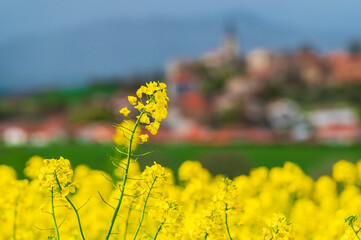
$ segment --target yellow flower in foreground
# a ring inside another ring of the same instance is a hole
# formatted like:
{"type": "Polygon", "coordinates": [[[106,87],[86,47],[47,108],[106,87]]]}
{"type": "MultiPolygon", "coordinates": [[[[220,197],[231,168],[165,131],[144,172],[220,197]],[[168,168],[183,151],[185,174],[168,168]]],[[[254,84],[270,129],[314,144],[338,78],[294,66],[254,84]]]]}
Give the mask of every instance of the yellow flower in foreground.
{"type": "Polygon", "coordinates": [[[356,182],[357,176],[357,170],[355,164],[345,160],[341,160],[334,164],[333,169],[333,177],[336,181],[341,182],[347,184],[352,184],[356,182]]]}
{"type": "Polygon", "coordinates": [[[153,181],[157,180],[157,184],[159,185],[162,183],[169,182],[170,176],[170,175],[165,169],[165,168],[155,162],[154,161],[154,165],[150,166],[152,167],[146,166],[146,167],[141,176],[141,178],[145,181],[141,181],[142,183],[146,182],[145,183],[150,186],[151,185],[153,181]]]}
{"type": "Polygon", "coordinates": [[[293,226],[283,214],[274,214],[272,218],[269,222],[268,224],[268,228],[263,228],[264,239],[270,240],[275,239],[286,240],[290,240],[295,239],[294,237],[293,226]]]}
{"type": "MultiPolygon", "coordinates": [[[[265,167],[255,169],[250,174],[237,177],[232,181],[228,179],[223,180],[223,176],[214,176],[204,169],[199,162],[187,161],[179,168],[179,184],[175,183],[169,170],[157,164],[147,168],[142,172],[136,157],[141,155],[135,154],[133,159],[129,159],[130,165],[127,174],[128,180],[117,220],[117,233],[131,240],[139,221],[141,212],[144,208],[144,219],[141,229],[153,235],[149,238],[140,230],[138,239],[152,239],[162,240],[166,239],[225,240],[231,239],[278,240],[332,240],[339,239],[357,240],[360,235],[360,222],[355,218],[360,217],[361,196],[359,176],[349,179],[342,169],[354,175],[354,167],[361,164],[350,164],[343,161],[335,166],[335,177],[345,184],[337,184],[336,180],[328,176],[321,177],[316,181],[309,182],[306,175],[288,163],[281,167],[272,168],[268,171],[265,167]],[[311,185],[311,191],[304,192],[302,184],[311,185]],[[149,197],[145,205],[145,199],[149,193],[149,197]]],[[[111,217],[112,210],[101,198],[114,206],[119,195],[119,181],[123,179],[126,172],[124,167],[128,160],[120,157],[113,161],[118,168],[114,171],[115,179],[103,172],[84,166],[78,166],[73,175],[69,161],[63,158],[45,160],[43,166],[38,168],[40,179],[19,180],[14,169],[0,164],[0,239],[21,239],[48,239],[49,232],[37,230],[34,226],[41,227],[51,227],[50,213],[51,207],[49,187],[53,187],[55,215],[59,225],[63,222],[60,232],[61,239],[81,239],[75,216],[69,212],[69,205],[65,202],[64,194],[81,210],[80,215],[86,234],[94,239],[104,239],[104,231],[109,223],[106,219],[111,217]],[[81,188],[73,194],[68,193],[74,190],[73,179],[80,183],[81,188]],[[61,192],[55,176],[66,191],[61,192]],[[38,188],[41,183],[45,194],[38,188]]],[[[34,158],[27,165],[30,175],[34,174],[40,159],[34,158]]],[[[134,140],[140,141],[141,133],[137,133],[134,140]]],[[[128,121],[124,126],[129,128],[132,122],[128,121]]]]}
{"type": "Polygon", "coordinates": [[[69,160],[62,157],[59,159],[45,159],[43,162],[44,164],[40,171],[38,178],[39,178],[41,186],[41,190],[45,191],[49,191],[53,190],[55,194],[55,197],[61,198],[67,196],[71,191],[71,193],[75,192],[75,186],[72,182],[73,171],[70,164],[69,160]]]}
{"type": "Polygon", "coordinates": [[[150,212],[147,214],[158,222],[162,224],[162,230],[161,228],[162,233],[171,239],[181,239],[182,233],[182,228],[184,225],[182,213],[180,211],[178,203],[176,201],[168,199],[160,200],[148,211],[150,212]]]}
{"type": "Polygon", "coordinates": [[[39,156],[33,156],[26,162],[26,166],[24,170],[25,177],[26,176],[30,178],[30,179],[34,179],[38,177],[40,170],[43,165],[43,158],[39,156]]]}

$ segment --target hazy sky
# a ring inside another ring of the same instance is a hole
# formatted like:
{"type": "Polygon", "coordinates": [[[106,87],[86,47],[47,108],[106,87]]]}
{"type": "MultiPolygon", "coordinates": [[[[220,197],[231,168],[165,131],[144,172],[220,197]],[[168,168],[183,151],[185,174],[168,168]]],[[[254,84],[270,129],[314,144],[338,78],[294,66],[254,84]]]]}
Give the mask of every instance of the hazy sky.
{"type": "Polygon", "coordinates": [[[169,0],[138,1],[130,0],[0,0],[0,42],[9,41],[25,35],[30,35],[43,32],[54,31],[84,24],[115,18],[138,18],[168,17],[185,18],[203,15],[224,15],[236,11],[246,12],[276,24],[282,24],[287,27],[292,27],[314,31],[353,33],[360,30],[361,14],[360,15],[361,0],[348,0],[344,1],[336,0],[256,0],[249,1],[231,0],[183,0],[179,1],[169,0]]]}
{"type": "Polygon", "coordinates": [[[231,16],[237,16],[242,44],[242,51],[264,46],[273,49],[294,49],[302,43],[308,43],[323,51],[338,49],[346,46],[351,39],[361,39],[360,14],[361,0],[215,0],[7,0],[0,0],[0,91],[6,92],[10,89],[30,88],[35,89],[42,86],[51,86],[55,84],[76,83],[81,84],[95,76],[118,76],[137,72],[163,69],[165,63],[170,59],[181,56],[195,56],[217,45],[217,41],[221,34],[221,23],[231,16]],[[197,18],[201,20],[198,25],[193,23],[197,18]]]}

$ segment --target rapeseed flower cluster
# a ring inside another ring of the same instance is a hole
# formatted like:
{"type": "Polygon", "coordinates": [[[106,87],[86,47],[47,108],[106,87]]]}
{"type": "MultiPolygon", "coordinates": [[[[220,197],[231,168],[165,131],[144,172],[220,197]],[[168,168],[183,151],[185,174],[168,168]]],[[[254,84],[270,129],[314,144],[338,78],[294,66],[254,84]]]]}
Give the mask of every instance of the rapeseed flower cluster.
{"type": "MultiPolygon", "coordinates": [[[[135,96],[128,96],[128,100],[131,105],[139,112],[136,123],[138,123],[148,130],[152,135],[156,135],[160,126],[161,121],[167,117],[168,112],[167,107],[169,99],[167,95],[166,88],[166,84],[157,82],[150,82],[145,85],[140,87],[137,91],[135,96]]],[[[118,139],[120,133],[130,134],[129,130],[133,128],[133,126],[128,126],[120,125],[117,133],[115,138],[118,139]]],[[[138,129],[136,135],[138,139],[137,140],[141,142],[147,142],[149,135],[147,134],[140,134],[140,129],[138,129]]],[[[120,109],[120,113],[127,117],[131,112],[127,107],[120,109]]],[[[129,139],[129,136],[125,136],[125,138],[129,139]]],[[[129,125],[134,125],[134,122],[129,125]]]]}
{"type": "MultiPolygon", "coordinates": [[[[70,193],[75,193],[75,185],[72,181],[73,174],[73,170],[71,168],[70,161],[61,157],[58,159],[43,159],[44,165],[40,169],[38,177],[40,181],[41,190],[48,192],[54,191],[54,197],[57,198],[65,197],[70,193]]],[[[27,174],[29,175],[31,171],[28,169],[27,174]]],[[[35,162],[32,157],[30,160],[35,162]]],[[[29,165],[31,165],[31,161],[29,165]]]]}
{"type": "MultiPolygon", "coordinates": [[[[28,161],[24,170],[27,180],[18,179],[15,171],[10,167],[0,164],[0,239],[29,240],[47,239],[66,240],[86,239],[93,240],[106,239],[139,240],[143,239],[216,240],[319,240],[360,239],[361,225],[357,218],[361,213],[361,160],[355,164],[344,160],[337,162],[333,167],[333,176],[322,176],[316,180],[307,175],[296,165],[287,161],[283,167],[276,167],[269,169],[262,167],[251,170],[248,175],[243,175],[230,179],[220,175],[214,176],[197,161],[185,161],[178,169],[178,185],[172,171],[156,163],[141,170],[136,158],[146,155],[134,153],[138,143],[145,142],[149,135],[142,133],[142,126],[152,134],[156,134],[161,122],[167,115],[167,103],[166,86],[162,83],[151,82],[140,88],[135,95],[128,98],[129,102],[140,113],[134,121],[128,119],[119,125],[114,140],[119,146],[124,145],[124,148],[116,148],[125,158],[112,161],[116,167],[112,175],[81,165],[77,166],[73,171],[69,160],[62,157],[58,159],[43,159],[36,155],[28,161]]],[[[126,108],[119,110],[126,118],[132,112],[126,108]]]]}
{"type": "MultiPolygon", "coordinates": [[[[114,224],[114,232],[109,239],[133,239],[135,233],[139,227],[136,239],[174,239],[256,239],[297,239],[304,240],[313,239],[317,240],[358,239],[356,233],[360,237],[360,223],[356,216],[361,216],[361,192],[357,182],[361,175],[357,174],[354,182],[345,181],[339,175],[340,168],[345,161],[338,162],[334,166],[333,176],[322,176],[316,180],[310,179],[298,166],[288,162],[284,166],[270,169],[262,167],[254,169],[247,175],[238,176],[232,180],[219,176],[213,176],[196,161],[185,161],[179,169],[178,176],[184,178],[177,185],[170,170],[156,163],[142,171],[134,160],[130,166],[138,169],[131,174],[118,215],[118,219],[114,224]],[[198,173],[188,177],[188,170],[193,168],[197,166],[198,173]],[[288,184],[280,184],[279,179],[287,180],[288,184]],[[301,187],[298,182],[305,182],[308,187],[301,187]],[[279,173],[276,180],[275,173],[279,173]],[[139,228],[141,217],[142,222],[139,228]]],[[[1,213],[0,239],[45,239],[49,236],[55,237],[52,221],[49,194],[47,190],[51,186],[56,186],[49,169],[49,180],[44,193],[41,181],[46,177],[40,179],[19,180],[12,168],[2,165],[0,169],[1,179],[0,209],[1,213]]],[[[73,180],[79,182],[77,191],[66,196],[78,207],[85,239],[104,239],[109,223],[109,217],[113,212],[117,202],[119,191],[110,180],[116,181],[120,178],[115,178],[103,172],[81,165],[74,169],[73,180]]],[[[55,203],[55,215],[59,225],[60,239],[81,239],[76,216],[72,213],[72,209],[58,199],[55,203]]],[[[70,166],[66,164],[62,168],[66,177],[61,186],[73,181],[65,173],[69,171],[70,166]]],[[[60,165],[54,160],[45,161],[44,167],[53,169],[60,165]]],[[[346,162],[349,166],[356,170],[361,161],[356,163],[346,162]]],[[[30,172],[28,163],[26,172],[30,172]]],[[[43,169],[39,174],[45,174],[43,169]]]]}
{"type": "Polygon", "coordinates": [[[291,240],[295,239],[294,236],[292,225],[283,214],[277,214],[272,217],[268,224],[268,228],[264,228],[263,233],[264,231],[264,239],[271,240],[275,239],[284,240],[291,240]]]}
{"type": "Polygon", "coordinates": [[[149,211],[149,216],[158,222],[159,226],[157,231],[158,235],[161,230],[164,237],[174,239],[181,239],[183,234],[182,233],[184,221],[183,223],[183,216],[181,211],[177,202],[168,198],[157,202],[149,211]]]}

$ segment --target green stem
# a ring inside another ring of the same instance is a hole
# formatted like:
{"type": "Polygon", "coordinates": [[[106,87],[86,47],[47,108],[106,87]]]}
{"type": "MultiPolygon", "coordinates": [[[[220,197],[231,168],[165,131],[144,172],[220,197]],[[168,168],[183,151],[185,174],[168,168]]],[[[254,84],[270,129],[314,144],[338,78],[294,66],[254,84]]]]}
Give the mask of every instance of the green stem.
{"type": "Polygon", "coordinates": [[[208,233],[206,233],[204,240],[206,240],[208,237],[208,233]]]}
{"type": "Polygon", "coordinates": [[[130,214],[135,200],[134,201],[134,197],[131,203],[128,211],[126,220],[125,222],[124,235],[123,239],[126,240],[127,232],[128,227],[129,223],[130,214]]]}
{"type": "Polygon", "coordinates": [[[78,211],[74,205],[71,201],[66,195],[65,197],[66,199],[72,207],[75,212],[77,218],[78,224],[82,239],[85,240],[85,239],[82,228],[80,218],[78,211]]]}
{"type": "Polygon", "coordinates": [[[111,234],[114,224],[120,208],[124,194],[126,182],[127,180],[130,162],[131,153],[131,149],[134,136],[136,129],[142,116],[145,112],[145,110],[143,109],[140,114],[140,115],[137,119],[132,130],[129,141],[127,156],[127,160],[124,177],[122,182],[122,186],[121,186],[119,199],[116,207],[114,210],[114,212],[111,221],[105,240],[108,240],[111,234]]]}
{"type": "Polygon", "coordinates": [[[361,240],[359,236],[358,235],[358,234],[355,230],[353,226],[353,224],[350,225],[352,229],[356,235],[356,237],[359,239],[357,240],[361,240]]]}
{"type": "Polygon", "coordinates": [[[149,189],[148,193],[144,202],[144,203],[142,211],[140,220],[136,231],[134,235],[133,240],[135,240],[138,234],[141,227],[142,223],[144,219],[144,216],[147,203],[148,200],[152,189],[156,181],[157,177],[155,177],[149,189]]]}
{"type": "MultiPolygon", "coordinates": [[[[78,211],[74,205],[71,201],[66,195],[65,197],[66,199],[69,203],[75,212],[77,218],[78,224],[82,239],[85,240],[85,239],[82,228],[80,218],[78,211]]],[[[62,190],[62,188],[58,179],[57,176],[56,172],[54,172],[55,178],[57,183],[60,190],[61,192],[62,190]]]]}
{"type": "Polygon", "coordinates": [[[230,240],[232,240],[232,237],[231,237],[229,228],[228,223],[228,216],[226,211],[229,209],[227,209],[228,207],[226,202],[225,211],[225,222],[228,236],[230,240]]]}
{"type": "Polygon", "coordinates": [[[273,228],[271,226],[270,231],[271,229],[270,233],[271,231],[271,236],[270,240],[273,240],[274,238],[273,232],[274,232],[273,228]]]}
{"type": "Polygon", "coordinates": [[[56,238],[58,240],[60,240],[58,227],[57,224],[55,215],[54,204],[54,191],[52,187],[51,192],[51,205],[52,215],[54,227],[55,228],[56,238]]]}
{"type": "Polygon", "coordinates": [[[163,221],[158,228],[156,233],[153,239],[153,240],[157,240],[156,239],[158,235],[161,230],[164,223],[163,221]]]}

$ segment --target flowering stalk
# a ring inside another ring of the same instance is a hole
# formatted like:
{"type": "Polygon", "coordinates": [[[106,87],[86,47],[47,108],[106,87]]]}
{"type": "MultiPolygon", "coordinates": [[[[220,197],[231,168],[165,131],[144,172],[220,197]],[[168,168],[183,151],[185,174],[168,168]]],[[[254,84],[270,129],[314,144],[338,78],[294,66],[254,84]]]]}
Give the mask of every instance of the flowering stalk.
{"type": "MultiPolygon", "coordinates": [[[[183,220],[183,216],[176,201],[167,198],[159,201],[149,209],[148,215],[155,220],[160,223],[156,233],[153,239],[157,238],[162,229],[165,237],[169,237],[172,239],[180,239],[180,235],[181,229],[184,224],[183,220]]],[[[158,178],[157,184],[162,185],[159,182],[160,178],[158,178]]],[[[162,173],[158,176],[162,177],[162,173]]]]}
{"type": "Polygon", "coordinates": [[[163,226],[165,222],[162,222],[158,228],[156,233],[153,239],[154,240],[156,240],[157,237],[162,228],[162,226],[163,226]]]}
{"type": "Polygon", "coordinates": [[[224,213],[224,222],[222,218],[222,222],[226,225],[226,230],[228,237],[229,240],[233,240],[232,239],[229,226],[228,219],[231,210],[234,210],[234,200],[236,197],[235,192],[236,194],[236,187],[230,179],[224,177],[223,181],[220,182],[218,186],[218,193],[217,195],[213,197],[213,205],[214,203],[216,209],[218,208],[220,213],[224,213]]]}
{"type": "Polygon", "coordinates": [[[54,198],[62,199],[64,196],[69,201],[70,201],[66,196],[71,192],[75,192],[75,185],[71,181],[73,174],[69,160],[62,157],[59,159],[44,159],[43,163],[44,165],[40,169],[38,177],[40,181],[40,189],[47,192],[50,191],[51,195],[51,206],[52,214],[56,236],[57,240],[59,240],[59,233],[54,210],[54,198]]]}
{"type": "Polygon", "coordinates": [[[124,194],[126,182],[127,180],[130,162],[132,150],[132,144],[135,133],[140,120],[142,116],[145,112],[145,110],[142,110],[139,117],[137,119],[132,130],[130,135],[128,147],[126,164],[125,171],[122,183],[122,186],[121,186],[119,199],[116,207],[114,210],[113,216],[111,222],[105,239],[108,240],[110,236],[117,216],[121,205],[124,194]]]}
{"type": "Polygon", "coordinates": [[[277,239],[283,238],[286,239],[294,239],[294,234],[293,227],[291,223],[283,214],[274,214],[271,220],[270,220],[268,224],[269,230],[265,230],[263,236],[264,239],[272,240],[277,239]]]}
{"type": "MultiPolygon", "coordinates": [[[[65,196],[65,198],[69,203],[73,209],[75,213],[77,218],[78,224],[82,239],[85,240],[85,239],[82,228],[80,218],[78,211],[74,205],[68,197],[69,196],[65,196]]],[[[61,192],[62,190],[62,188],[60,183],[56,174],[56,172],[54,172],[55,178],[57,183],[60,190],[61,192]]]]}
{"type": "Polygon", "coordinates": [[[358,240],[360,240],[360,236],[359,238],[358,233],[360,231],[356,231],[353,226],[352,224],[351,227],[356,236],[358,240]]]}
{"type": "Polygon", "coordinates": [[[354,227],[354,223],[357,219],[357,216],[353,215],[350,216],[344,220],[346,221],[351,228],[355,234],[358,240],[361,240],[359,236],[358,235],[358,234],[361,230],[361,228],[360,228],[356,231],[354,227]]]}
{"type": "Polygon", "coordinates": [[[85,240],[85,239],[82,228],[80,218],[78,212],[78,211],[75,207],[74,205],[68,197],[67,196],[65,197],[66,199],[72,207],[75,213],[77,218],[78,224],[82,239],[85,240]]]}
{"type": "Polygon", "coordinates": [[[229,228],[228,223],[228,217],[227,212],[228,208],[228,204],[226,202],[225,207],[225,222],[228,236],[230,240],[232,240],[232,237],[231,237],[229,228]]]}
{"type": "Polygon", "coordinates": [[[128,211],[127,216],[125,223],[124,231],[124,235],[123,239],[126,240],[127,230],[128,230],[129,220],[133,205],[135,201],[133,197],[133,199],[131,203],[128,211]]]}
{"type": "Polygon", "coordinates": [[[59,240],[60,240],[58,227],[57,224],[55,215],[54,206],[54,191],[52,187],[51,189],[51,206],[53,221],[55,231],[56,235],[56,239],[59,240]]]}
{"type": "Polygon", "coordinates": [[[157,176],[156,176],[153,181],[150,187],[147,195],[144,201],[143,210],[142,208],[141,218],[140,218],[138,226],[133,238],[133,240],[135,240],[138,234],[144,219],[144,216],[146,207],[151,191],[152,190],[155,183],[157,179],[157,176]]]}
{"type": "MultiPolygon", "coordinates": [[[[121,124],[113,138],[116,143],[123,144],[125,139],[128,145],[128,149],[126,153],[122,153],[127,156],[124,170],[125,171],[120,190],[120,195],[111,220],[110,224],[105,240],[109,239],[123,199],[128,175],[133,148],[133,140],[135,148],[138,142],[138,138],[143,143],[147,141],[149,135],[145,134],[138,135],[142,132],[138,129],[141,123],[145,124],[144,128],[148,130],[152,135],[155,135],[159,129],[160,123],[167,115],[167,103],[169,99],[166,93],[166,85],[163,83],[151,82],[146,84],[146,86],[141,86],[136,93],[137,97],[132,96],[128,96],[128,100],[131,105],[140,112],[140,114],[131,129],[124,127],[121,124]],[[147,98],[146,105],[144,105],[142,100],[144,94],[147,98]],[[125,131],[129,131],[126,134],[125,131]]],[[[130,114],[130,110],[126,107],[118,111],[126,117],[130,114]]]]}

